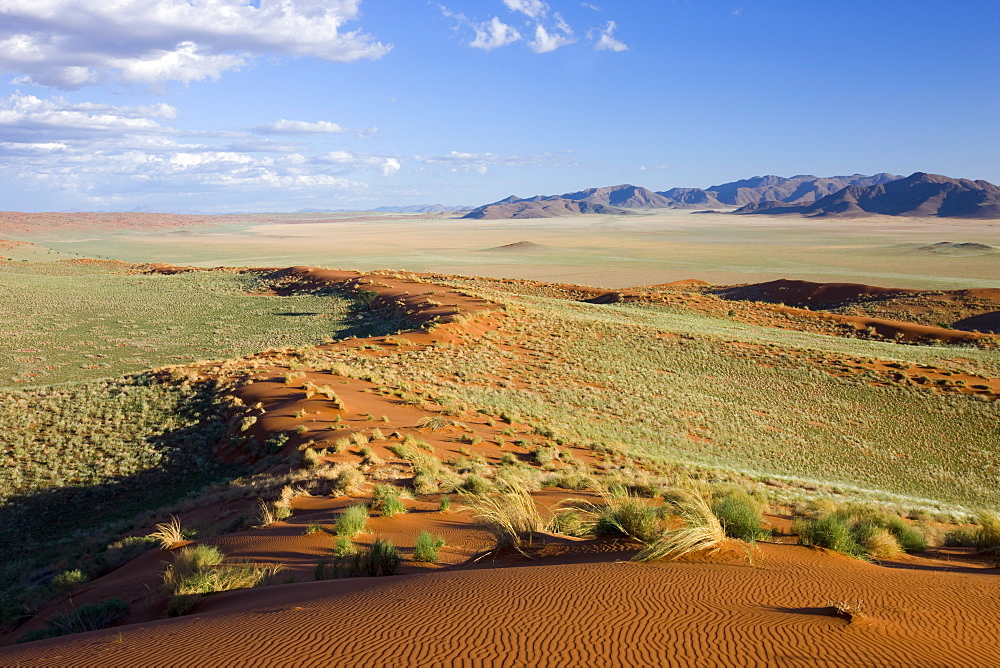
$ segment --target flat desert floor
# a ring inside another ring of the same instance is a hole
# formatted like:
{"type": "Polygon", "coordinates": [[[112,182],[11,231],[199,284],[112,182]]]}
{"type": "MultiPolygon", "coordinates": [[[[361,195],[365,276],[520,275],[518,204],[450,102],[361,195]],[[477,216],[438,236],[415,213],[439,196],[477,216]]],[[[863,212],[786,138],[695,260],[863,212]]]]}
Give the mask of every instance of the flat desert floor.
{"type": "Polygon", "coordinates": [[[1000,221],[877,217],[849,219],[749,216],[669,210],[628,216],[585,216],[524,220],[465,220],[450,214],[311,213],[205,217],[175,217],[181,224],[144,231],[143,217],[157,214],[103,214],[106,225],[81,225],[70,235],[38,223],[47,214],[3,214],[0,218],[0,237],[31,240],[58,251],[137,262],[158,262],[202,266],[284,266],[302,264],[363,270],[386,268],[582,284],[608,288],[655,284],[690,278],[721,284],[760,282],[786,277],[823,282],[853,282],[930,290],[997,286],[1000,275],[1000,221]],[[11,216],[31,216],[29,227],[10,226],[11,216]],[[115,218],[133,221],[129,229],[115,229],[115,218]]]}

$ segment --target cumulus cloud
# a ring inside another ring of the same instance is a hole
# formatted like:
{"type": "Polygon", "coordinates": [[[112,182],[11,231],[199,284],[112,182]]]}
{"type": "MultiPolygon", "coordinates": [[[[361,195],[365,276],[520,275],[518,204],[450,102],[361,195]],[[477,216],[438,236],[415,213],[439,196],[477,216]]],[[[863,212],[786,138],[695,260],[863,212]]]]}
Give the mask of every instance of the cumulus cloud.
{"type": "Polygon", "coordinates": [[[545,16],[548,12],[548,5],[541,0],[504,0],[504,4],[512,11],[520,12],[525,14],[532,19],[537,19],[545,16]]]}
{"type": "Polygon", "coordinates": [[[171,132],[159,124],[155,119],[170,119],[176,117],[176,109],[166,104],[132,107],[90,103],[72,104],[59,97],[46,100],[17,92],[0,99],[0,137],[8,141],[36,142],[41,137],[70,138],[97,134],[146,133],[161,134],[171,132]]]}
{"type": "Polygon", "coordinates": [[[6,0],[0,4],[0,70],[20,75],[14,81],[72,89],[116,79],[130,83],[186,82],[218,79],[224,72],[240,68],[262,55],[305,56],[340,62],[380,58],[392,48],[360,30],[343,30],[343,25],[358,18],[360,0],[260,0],[259,4],[240,0],[117,0],[108,3],[97,0],[6,0]]]}
{"type": "Polygon", "coordinates": [[[529,48],[536,53],[545,53],[553,51],[563,46],[571,44],[576,41],[572,35],[572,30],[565,23],[560,21],[555,30],[550,31],[540,24],[536,25],[535,30],[535,39],[528,43],[529,48]]]}
{"type": "Polygon", "coordinates": [[[453,12],[443,5],[438,6],[443,15],[457,21],[456,30],[463,28],[472,30],[475,36],[471,41],[467,42],[468,46],[489,51],[501,47],[505,46],[522,39],[520,32],[512,26],[504,23],[496,16],[489,20],[481,22],[472,21],[465,14],[458,12],[453,12]]]}
{"type": "MultiPolygon", "coordinates": [[[[576,42],[573,30],[559,13],[552,13],[548,4],[540,0],[502,0],[509,11],[525,15],[523,21],[528,35],[533,34],[534,38],[527,42],[528,48],[535,53],[546,53],[576,42]]],[[[465,14],[450,11],[444,5],[438,5],[444,15],[457,21],[456,29],[471,29],[475,36],[467,45],[485,50],[492,50],[525,39],[521,31],[497,17],[481,22],[469,19],[465,14]]]]}
{"type": "Polygon", "coordinates": [[[182,132],[168,123],[179,114],[171,105],[119,106],[86,102],[74,104],[61,97],[43,98],[18,92],[0,99],[0,183],[24,182],[58,197],[75,196],[92,203],[125,202],[162,193],[166,196],[203,197],[215,201],[237,191],[244,198],[256,198],[281,189],[318,197],[333,189],[347,196],[367,189],[366,176],[391,177],[403,168],[400,157],[336,150],[317,151],[313,145],[341,126],[328,122],[277,121],[260,126],[296,136],[292,142],[275,141],[246,132],[200,130],[182,132]]]}
{"type": "Polygon", "coordinates": [[[471,23],[476,35],[475,39],[469,43],[469,46],[486,50],[490,50],[510,44],[521,39],[521,34],[513,27],[504,23],[497,17],[494,17],[490,20],[479,24],[471,23]]]}
{"type": "Polygon", "coordinates": [[[393,175],[401,169],[401,163],[399,159],[394,157],[377,156],[366,154],[358,154],[337,150],[325,154],[316,159],[318,163],[336,164],[358,168],[373,168],[381,175],[387,177],[393,175]]]}
{"type": "Polygon", "coordinates": [[[595,50],[606,50],[616,52],[620,52],[628,50],[628,46],[624,43],[614,38],[613,33],[617,24],[613,21],[608,21],[604,29],[600,32],[600,36],[594,46],[595,50]]]}

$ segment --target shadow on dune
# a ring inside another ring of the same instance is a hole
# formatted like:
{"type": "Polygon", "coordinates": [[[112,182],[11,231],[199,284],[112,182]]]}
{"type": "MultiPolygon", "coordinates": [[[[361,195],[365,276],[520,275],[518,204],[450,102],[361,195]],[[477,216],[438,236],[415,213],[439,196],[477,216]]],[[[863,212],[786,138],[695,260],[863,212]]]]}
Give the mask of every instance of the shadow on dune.
{"type": "Polygon", "coordinates": [[[1000,334],[1000,311],[994,311],[973,316],[952,323],[952,328],[967,331],[977,331],[983,333],[987,333],[1000,334]]]}
{"type": "Polygon", "coordinates": [[[210,484],[231,480],[245,472],[245,468],[223,463],[215,457],[215,448],[227,430],[216,400],[216,388],[208,383],[180,406],[179,412],[187,418],[187,426],[136,442],[139,449],[159,452],[159,461],[154,465],[131,475],[115,476],[93,484],[54,487],[7,497],[0,507],[0,545],[4,546],[3,567],[0,571],[0,599],[27,586],[44,584],[57,572],[74,566],[75,556],[96,556],[120,534],[134,528],[149,512],[177,502],[210,484]]]}

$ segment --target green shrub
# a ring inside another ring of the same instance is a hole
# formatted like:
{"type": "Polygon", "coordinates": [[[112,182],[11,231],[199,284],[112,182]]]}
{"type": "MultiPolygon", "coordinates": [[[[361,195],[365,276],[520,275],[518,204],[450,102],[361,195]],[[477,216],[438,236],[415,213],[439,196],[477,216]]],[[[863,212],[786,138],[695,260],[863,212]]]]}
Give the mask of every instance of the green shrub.
{"type": "Polygon", "coordinates": [[[211,593],[258,586],[267,579],[281,570],[282,566],[262,566],[247,564],[223,565],[224,555],[216,546],[199,545],[193,548],[185,548],[177,553],[172,564],[168,566],[163,576],[163,588],[173,595],[167,610],[168,616],[177,616],[189,613],[203,597],[211,593]]]}
{"type": "Polygon", "coordinates": [[[415,545],[414,560],[420,562],[437,563],[439,549],[445,545],[444,539],[439,536],[435,538],[428,531],[422,531],[418,536],[415,545]]]}
{"type": "Polygon", "coordinates": [[[354,505],[345,509],[338,518],[335,527],[335,535],[339,537],[350,538],[366,531],[368,515],[368,508],[364,505],[354,505]]]}
{"type": "Polygon", "coordinates": [[[397,486],[389,484],[377,484],[373,491],[373,500],[370,507],[375,510],[380,510],[384,517],[392,517],[397,514],[406,513],[406,508],[400,499],[401,491],[397,486]]]}
{"type": "Polygon", "coordinates": [[[797,520],[793,526],[793,532],[798,534],[801,544],[823,547],[841,553],[856,557],[864,556],[864,550],[855,538],[847,521],[842,517],[835,515],[829,515],[822,518],[797,520]]]}
{"type": "Polygon", "coordinates": [[[656,541],[662,533],[660,514],[657,508],[621,489],[613,489],[604,493],[604,506],[597,508],[597,516],[593,532],[600,536],[626,536],[643,543],[650,543],[656,541]]]}
{"type": "Polygon", "coordinates": [[[718,518],[725,533],[728,537],[752,543],[769,537],[770,533],[763,528],[762,519],[757,502],[744,492],[732,491],[718,498],[712,503],[711,509],[714,515],[718,518]]]}
{"type": "Polygon", "coordinates": [[[67,592],[89,581],[87,577],[80,569],[65,570],[53,577],[50,583],[50,587],[57,593],[62,593],[67,592]]]}
{"type": "Polygon", "coordinates": [[[976,529],[965,527],[960,527],[946,532],[942,541],[944,546],[953,547],[973,547],[976,545],[977,531],[976,529]]]}
{"type": "Polygon", "coordinates": [[[465,491],[475,495],[481,495],[489,493],[492,488],[489,482],[481,475],[474,473],[467,475],[461,485],[461,488],[465,491]]]}
{"type": "Polygon", "coordinates": [[[390,540],[376,539],[369,549],[358,553],[359,558],[357,570],[359,574],[366,575],[370,577],[395,575],[398,571],[401,561],[397,548],[390,540]]]}
{"type": "Polygon", "coordinates": [[[976,519],[978,526],[975,535],[975,546],[980,549],[995,548],[1000,547],[1000,514],[993,512],[982,512],[977,515],[976,519]]]}
{"type": "Polygon", "coordinates": [[[927,550],[927,544],[925,536],[912,526],[908,524],[898,517],[887,517],[881,526],[891,532],[894,536],[903,550],[908,553],[923,552],[927,550]]]}

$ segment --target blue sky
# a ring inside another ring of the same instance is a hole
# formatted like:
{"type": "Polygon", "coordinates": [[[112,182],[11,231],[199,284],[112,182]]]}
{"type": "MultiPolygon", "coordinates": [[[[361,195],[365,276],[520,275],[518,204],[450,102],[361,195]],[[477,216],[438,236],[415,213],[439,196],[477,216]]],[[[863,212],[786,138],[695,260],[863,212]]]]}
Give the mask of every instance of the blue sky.
{"type": "Polygon", "coordinates": [[[420,203],[481,204],[510,195],[551,194],[628,182],[660,190],[676,186],[705,186],[751,176],[927,171],[1000,183],[1000,1],[625,0],[283,0],[0,0],[0,210],[25,210],[291,211],[304,208],[359,208],[420,203]]]}

